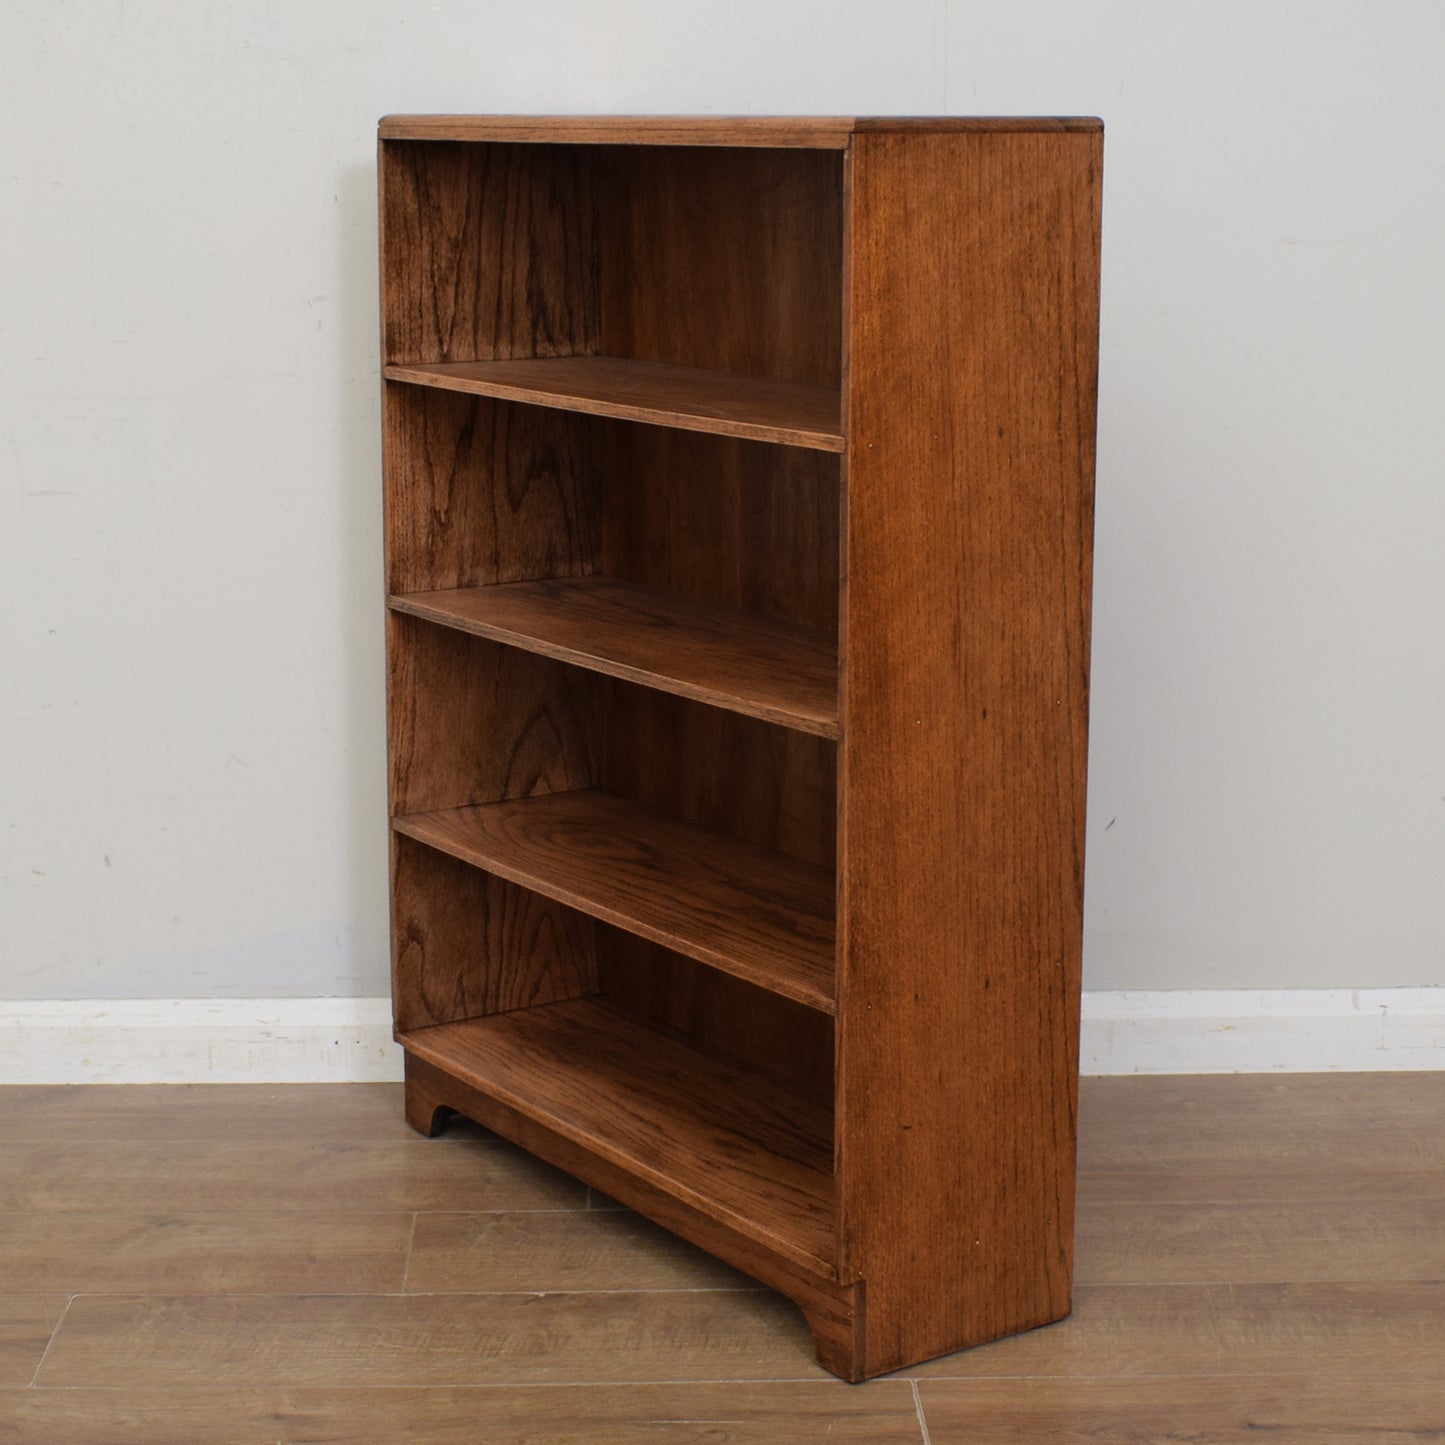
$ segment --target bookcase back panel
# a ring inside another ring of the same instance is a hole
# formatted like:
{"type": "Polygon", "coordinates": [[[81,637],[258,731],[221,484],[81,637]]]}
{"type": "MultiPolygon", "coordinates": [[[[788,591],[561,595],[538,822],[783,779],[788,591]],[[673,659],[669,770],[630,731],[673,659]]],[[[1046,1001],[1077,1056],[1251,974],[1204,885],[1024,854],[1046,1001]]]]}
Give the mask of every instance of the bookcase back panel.
{"type": "Polygon", "coordinates": [[[602,305],[601,351],[606,354],[825,384],[840,382],[843,165],[838,151],[619,146],[601,148],[597,173],[602,305]]]}
{"type": "Polygon", "coordinates": [[[835,641],[838,615],[840,466],[832,454],[611,420],[403,383],[388,383],[385,396],[388,592],[399,594],[595,573],[795,624],[835,641]]]}
{"type": "Polygon", "coordinates": [[[394,594],[592,573],[596,568],[600,541],[600,500],[588,417],[430,388],[388,383],[385,396],[388,591],[394,594]]]}
{"type": "Polygon", "coordinates": [[[836,742],[596,674],[535,654],[394,612],[388,618],[391,687],[389,715],[392,814],[426,813],[505,799],[598,787],[678,818],[832,870],[836,853],[836,742]]]}
{"type": "Polygon", "coordinates": [[[393,986],[396,1028],[405,1030],[585,996],[596,991],[595,927],[586,916],[400,835],[392,835],[393,986]]]}
{"type": "Polygon", "coordinates": [[[838,615],[840,470],[837,458],[826,453],[649,426],[598,422],[598,449],[610,481],[602,501],[602,569],[607,575],[799,624],[836,640],[838,615]]]}
{"type": "Polygon", "coordinates": [[[600,997],[641,1019],[682,1034],[708,1054],[777,1080],[818,1106],[831,1111],[833,1092],[833,1020],[828,1016],[677,954],[662,946],[606,925],[598,925],[596,939],[600,997]]]}
{"type": "Polygon", "coordinates": [[[382,306],[384,359],[388,364],[595,354],[598,348],[600,313],[596,266],[594,151],[591,147],[386,141],[381,144],[382,306]]]}
{"type": "Polygon", "coordinates": [[[599,786],[686,820],[832,870],[836,846],[836,743],[666,694],[608,679],[601,736],[599,786]]]}
{"type": "Polygon", "coordinates": [[[391,141],[381,147],[384,360],[388,365],[601,354],[827,385],[841,380],[843,160],[837,151],[391,141]]]}
{"type": "Polygon", "coordinates": [[[598,677],[547,658],[394,613],[388,617],[390,806],[393,814],[417,813],[592,786],[596,780],[599,731],[598,677]]]}

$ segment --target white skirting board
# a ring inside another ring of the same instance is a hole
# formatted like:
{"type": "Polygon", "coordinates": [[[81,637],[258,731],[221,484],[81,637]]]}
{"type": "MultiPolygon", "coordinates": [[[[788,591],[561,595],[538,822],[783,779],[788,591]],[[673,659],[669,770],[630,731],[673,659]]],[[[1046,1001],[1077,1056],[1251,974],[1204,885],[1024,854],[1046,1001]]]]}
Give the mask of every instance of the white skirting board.
{"type": "Polygon", "coordinates": [[[1081,1072],[1094,1075],[1346,1071],[1445,1070],[1445,986],[1364,990],[1198,990],[1084,993],[1082,1010],[1081,1072]]]}
{"type": "Polygon", "coordinates": [[[0,1083],[114,1083],[361,1082],[399,1080],[402,1076],[402,1053],[393,1041],[389,998],[283,998],[279,999],[187,999],[0,1002],[0,1083]]]}
{"type": "MultiPolygon", "coordinates": [[[[392,1041],[389,1002],[386,998],[313,998],[307,999],[0,1001],[0,1083],[365,1082],[401,1079],[401,1049],[392,1041]]],[[[1086,992],[1083,1001],[1081,1070],[1089,1075],[1445,1069],[1445,988],[1349,990],[1086,992]]]]}

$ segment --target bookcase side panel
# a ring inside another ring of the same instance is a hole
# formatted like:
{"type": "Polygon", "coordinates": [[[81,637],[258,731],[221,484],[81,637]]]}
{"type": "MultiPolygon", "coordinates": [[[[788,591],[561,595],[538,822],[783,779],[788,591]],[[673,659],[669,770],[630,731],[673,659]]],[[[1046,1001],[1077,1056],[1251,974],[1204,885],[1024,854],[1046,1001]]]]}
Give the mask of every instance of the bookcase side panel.
{"type": "Polygon", "coordinates": [[[1070,1308],[1084,827],[1101,139],[1096,132],[856,135],[851,154],[847,495],[840,840],[839,1178],[841,1278],[867,1280],[863,1370],[869,1375],[1061,1317],[1070,1308]]]}

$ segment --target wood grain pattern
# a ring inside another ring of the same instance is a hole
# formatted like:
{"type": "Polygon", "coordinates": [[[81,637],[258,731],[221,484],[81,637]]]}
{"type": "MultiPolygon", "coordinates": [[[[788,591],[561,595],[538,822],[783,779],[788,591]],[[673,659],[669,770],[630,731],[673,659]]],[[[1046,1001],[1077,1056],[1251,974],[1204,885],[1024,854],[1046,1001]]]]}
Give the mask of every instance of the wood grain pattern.
{"type": "Polygon", "coordinates": [[[383,139],[484,142],[510,141],[588,145],[703,146],[812,147],[845,149],[854,123],[846,117],[527,116],[391,115],[379,120],[379,133],[383,139]]]}
{"type": "Polygon", "coordinates": [[[1077,1221],[1078,1280],[1098,1283],[1322,1281],[1424,1281],[1445,1279],[1445,1195],[1422,1191],[1416,1199],[1335,1201],[1295,1200],[1271,1205],[1250,1203],[1080,1204],[1077,1221]]]}
{"type": "Polygon", "coordinates": [[[402,1144],[424,1151],[398,1116],[404,1087],[399,1083],[315,1084],[300,1088],[293,1084],[77,1085],[0,1086],[0,1145],[13,1144],[208,1142],[221,1138],[231,1147],[256,1143],[314,1145],[318,1117],[326,1119],[328,1144],[364,1144],[371,1148],[402,1144]]]}
{"type": "Polygon", "coordinates": [[[597,671],[822,736],[837,737],[837,648],[799,627],[712,606],[609,578],[587,577],[414,593],[389,599],[392,609],[597,671]]]}
{"type": "Polygon", "coordinates": [[[757,1283],[630,1211],[614,1208],[583,1211],[538,1212],[434,1213],[418,1215],[407,1274],[407,1290],[424,1293],[457,1293],[701,1289],[757,1289],[757,1283]]]}
{"type": "Polygon", "coordinates": [[[837,745],[832,741],[648,689],[611,681],[604,690],[600,786],[671,816],[813,864],[829,873],[836,858],[837,745]]]}
{"type": "Polygon", "coordinates": [[[1239,1204],[1257,1208],[1295,1203],[1413,1201],[1445,1197],[1445,1134],[1436,1126],[1445,1115],[1445,1073],[1254,1075],[1089,1079],[1081,1092],[1079,1197],[1081,1204],[1239,1204]]]}
{"type": "Polygon", "coordinates": [[[454,1445],[554,1445],[695,1445],[702,1438],[714,1445],[828,1445],[851,1441],[877,1445],[920,1445],[921,1435],[908,1382],[882,1381],[864,1391],[840,1392],[833,1382],[811,1380],[668,1384],[291,1388],[114,1386],[99,1390],[0,1391],[0,1419],[7,1421],[8,1439],[30,1445],[88,1441],[145,1441],[147,1445],[187,1445],[215,1441],[278,1445],[454,1445]]]}
{"type": "Polygon", "coordinates": [[[1016,131],[1100,131],[1103,123],[1094,117],[885,117],[635,116],[517,116],[395,115],[382,118],[378,127],[383,138],[427,140],[547,142],[579,144],[695,145],[827,148],[846,149],[852,134],[920,130],[953,133],[1004,133],[1016,131]]]}
{"type": "Polygon", "coordinates": [[[840,845],[840,1240],[844,1277],[868,1280],[865,1374],[1058,1318],[1069,1310],[1081,919],[1098,265],[1100,136],[1087,134],[876,134],[856,135],[852,148],[846,571],[840,845]]]}
{"type": "Polygon", "coordinates": [[[864,1303],[862,1286],[838,1284],[831,1270],[820,1274],[816,1263],[797,1262],[774,1246],[776,1241],[753,1228],[739,1227],[706,1203],[696,1204],[665,1180],[655,1182],[634,1167],[628,1155],[614,1157],[557,1128],[534,1112],[511,1106],[494,1093],[474,1087],[454,1071],[440,1069],[410,1051],[406,1057],[407,1116],[415,1129],[436,1131],[449,1110],[455,1110],[587,1182],[593,1192],[632,1209],[702,1247],[795,1302],[802,1309],[813,1334],[816,1357],[828,1369],[842,1374],[857,1352],[857,1323],[864,1303]]]}
{"type": "Polygon", "coordinates": [[[834,1222],[829,1116],[763,1079],[738,1072],[690,1047],[591,1001],[572,1002],[416,1031],[402,1038],[408,1053],[534,1120],[804,1267],[829,1275],[834,1222]]]}
{"type": "Polygon", "coordinates": [[[684,1036],[710,1056],[774,1080],[824,1110],[832,1107],[834,1072],[833,1025],[832,1016],[696,962],[642,938],[604,925],[598,928],[597,951],[601,995],[612,1005],[653,1025],[684,1036]]]}
{"type": "Polygon", "coordinates": [[[700,368],[719,373],[814,384],[819,393],[798,392],[798,400],[818,409],[813,426],[836,429],[841,360],[842,250],[842,159],[836,153],[790,149],[648,148],[620,147],[607,150],[599,164],[598,212],[601,307],[600,351],[605,355],[700,368]]]}
{"type": "MultiPolygon", "coordinates": [[[[1064,1322],[960,1352],[909,1370],[917,1378],[1138,1378],[1295,1373],[1318,1375],[1370,1374],[1382,1378],[1445,1383],[1445,1283],[1079,1286],[1072,1316],[1064,1322]]],[[[1441,1399],[1438,1387],[1427,1398],[1441,1399]]]]}
{"type": "Polygon", "coordinates": [[[379,145],[383,352],[386,363],[446,362],[460,360],[583,355],[596,351],[601,301],[596,284],[592,156],[584,149],[562,146],[415,144],[383,138],[379,145]]]}
{"type": "Polygon", "coordinates": [[[592,785],[597,772],[597,679],[546,658],[393,613],[388,616],[389,691],[388,700],[390,799],[393,813],[420,812],[592,785]]]}
{"type": "Polygon", "coordinates": [[[279,1211],[177,1212],[134,1214],[67,1211],[0,1214],[0,1290],[91,1293],[136,1291],[215,1293],[299,1291],[338,1294],[379,1293],[400,1289],[405,1273],[412,1222],[411,1214],[327,1213],[318,1205],[316,1212],[279,1211]]]}
{"type": "Polygon", "coordinates": [[[583,413],[833,452],[842,451],[837,388],[615,356],[587,355],[508,360],[462,360],[428,363],[389,364],[384,370],[385,379],[583,413]]]}
{"type": "MultiPolygon", "coordinates": [[[[765,1313],[708,1315],[703,1278],[667,1289],[668,1260],[690,1257],[678,1243],[638,1259],[632,1216],[621,1215],[622,1236],[599,1233],[575,1181],[565,1199],[538,1188],[524,1201],[504,1174],[477,1180],[463,1165],[501,1158],[539,1178],[561,1176],[497,1141],[408,1142],[378,1110],[398,1101],[398,1086],[47,1086],[0,1089],[0,1129],[16,1152],[0,1156],[0,1179],[37,1208],[20,1239],[38,1242],[47,1219],[77,1265],[133,1272],[135,1294],[94,1314],[67,1294],[0,1294],[0,1421],[14,1440],[325,1441],[524,1439],[715,1439],[895,1438],[876,1401],[912,1395],[904,1379],[844,1390],[835,1381],[747,1383],[762,1361],[775,1376],[815,1375],[797,1314],[754,1290],[765,1313]],[[170,1313],[176,1284],[201,1257],[202,1229],[232,1217],[225,1237],[240,1242],[248,1215],[262,1219],[257,1255],[266,1254],[277,1214],[294,1210],[298,1232],[340,1217],[343,1238],[375,1206],[452,1212],[418,1217],[409,1290],[422,1301],[435,1285],[462,1307],[390,1313],[389,1296],[322,1301],[287,1286],[272,1297],[170,1313]],[[246,1375],[248,1364],[274,1365],[260,1339],[272,1319],[300,1345],[283,1385],[246,1375]],[[160,1229],[130,1236],[119,1219],[90,1212],[108,1198],[140,1200],[147,1188],[160,1229]],[[106,1380],[93,1389],[35,1372],[57,1325],[55,1360],[106,1380]],[[470,1359],[514,1323],[536,1343],[494,1363],[470,1359]],[[655,1295],[656,1315],[594,1290],[558,1292],[561,1280],[655,1295]],[[496,1210],[518,1224],[477,1237],[448,1223],[496,1210]],[[721,1340],[722,1361],[712,1386],[699,1383],[695,1355],[721,1340]],[[577,1346],[583,1379],[613,1384],[557,1385],[577,1346]],[[492,1280],[520,1291],[493,1295],[451,1288],[492,1280]],[[484,1372],[489,1384],[447,1384],[452,1369],[484,1372]],[[680,1325],[682,1337],[654,1350],[652,1331],[680,1325]],[[532,1294],[553,1301],[533,1333],[532,1294]],[[365,1373],[391,1348],[380,1386],[365,1373]],[[203,1225],[189,1207],[205,1199],[213,1211],[203,1225]],[[684,1384],[647,1386],[665,1369],[684,1384]],[[72,1322],[81,1337],[60,1351],[72,1322]],[[665,1296],[693,1301],[676,1313],[665,1296]]],[[[1230,1441],[1260,1434],[1296,1443],[1438,1439],[1445,1388],[1445,1286],[1438,1281],[1283,1284],[1234,1278],[1217,1284],[1081,1285],[1075,1315],[1054,1327],[933,1362],[915,1371],[932,1441],[1230,1441]]],[[[1115,1156],[1135,1137],[1187,1175],[1197,1150],[1200,1198],[1214,1186],[1214,1139],[1235,1120],[1243,1193],[1268,1189],[1267,1148],[1329,1156],[1318,1203],[1351,1204],[1358,1176],[1381,1165],[1430,1180],[1445,1073],[1356,1076],[1085,1079],[1081,1160],[1087,1176],[1094,1141],[1115,1156]]],[[[1254,1224],[1260,1255],[1277,1243],[1281,1274],[1302,1264],[1320,1276],[1341,1256],[1341,1238],[1295,1210],[1260,1207],[1254,1224]]],[[[1140,1223],[1132,1198],[1095,1175],[1099,1237],[1122,1259],[1140,1223]]],[[[1230,1242],[1231,1222],[1206,1201],[1183,1264],[1196,1274],[1230,1242]]],[[[1361,1204],[1358,1248],[1389,1258],[1389,1238],[1411,1221],[1361,1204]]],[[[803,1272],[777,1283],[805,1294],[803,1272]]],[[[619,1170],[619,1193],[638,1184],[619,1170]]]]}
{"type": "Polygon", "coordinates": [[[833,880],[824,870],[658,814],[625,799],[586,790],[394,818],[396,831],[528,889],[823,1011],[833,1010],[833,880]]]}
{"type": "Polygon", "coordinates": [[[409,1120],[430,1134],[450,1109],[470,1114],[799,1300],[829,1366],[852,1380],[1058,1317],[1068,1308],[1071,1264],[1097,314],[1100,125],[1090,120],[851,118],[781,121],[390,117],[381,130],[391,576],[391,770],[400,834],[600,921],[589,934],[517,903],[511,938],[542,937],[531,973],[520,943],[473,940],[502,908],[480,876],[430,900],[420,866],[396,888],[402,986],[409,1120]],[[768,1100],[767,1146],[724,1134],[768,1100]],[[810,663],[776,644],[779,623],[802,628],[810,663]],[[647,1171],[681,1149],[687,1180],[647,1171]],[[823,701],[840,663],[838,715],[823,701]]]}
{"type": "Polygon", "coordinates": [[[1117,1445],[1230,1445],[1249,1439],[1268,1439],[1272,1445],[1408,1445],[1445,1440],[1445,1405],[1400,1387],[1400,1383],[1363,1371],[1343,1377],[1284,1375],[1129,1380],[1009,1381],[924,1381],[919,1391],[932,1445],[988,1440],[991,1445],[1084,1445],[1105,1440],[1117,1445]]]}
{"type": "Polygon", "coordinates": [[[600,536],[600,489],[586,419],[572,413],[522,406],[430,388],[386,382],[384,390],[385,508],[388,591],[403,593],[583,574],[596,570],[600,536]]]}
{"type": "Polygon", "coordinates": [[[765,1291],[648,1291],[581,1295],[203,1296],[79,1296],[39,1375],[42,1387],[60,1389],[160,1386],[346,1386],[508,1384],[818,1378],[800,1317],[790,1304],[765,1291]]]}
{"type": "Polygon", "coordinates": [[[393,838],[393,998],[396,1029],[405,1030],[588,995],[598,988],[594,930],[591,920],[558,903],[404,837],[393,838]]]}
{"type": "Polygon", "coordinates": [[[838,629],[840,486],[839,458],[827,453],[650,426],[594,422],[604,481],[602,571],[613,577],[800,625],[836,643],[838,629]]]}
{"type": "Polygon", "coordinates": [[[184,1141],[116,1138],[105,1142],[6,1145],[0,1152],[0,1214],[126,1213],[162,1217],[182,1213],[305,1213],[329,1217],[482,1207],[517,1210],[585,1208],[585,1193],[575,1181],[498,1139],[462,1139],[430,1152],[406,1137],[379,1143],[335,1143],[315,1137],[319,1127],[313,1119],[311,1140],[288,1142],[218,1138],[184,1141]]]}

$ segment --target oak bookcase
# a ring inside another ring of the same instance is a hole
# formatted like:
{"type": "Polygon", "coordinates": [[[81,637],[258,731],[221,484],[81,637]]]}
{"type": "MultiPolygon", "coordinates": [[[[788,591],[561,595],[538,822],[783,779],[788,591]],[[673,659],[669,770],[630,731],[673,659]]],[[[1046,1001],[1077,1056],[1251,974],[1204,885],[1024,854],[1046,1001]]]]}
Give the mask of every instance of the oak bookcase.
{"type": "Polygon", "coordinates": [[[381,121],[380,177],[394,998],[411,1124],[431,1135],[452,1110],[477,1120],[795,1299],[808,1317],[821,1363],[852,1381],[1064,1316],[1071,1293],[1102,135],[1097,120],[705,119],[411,116],[381,121]]]}

